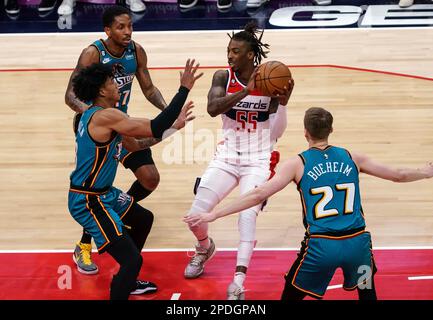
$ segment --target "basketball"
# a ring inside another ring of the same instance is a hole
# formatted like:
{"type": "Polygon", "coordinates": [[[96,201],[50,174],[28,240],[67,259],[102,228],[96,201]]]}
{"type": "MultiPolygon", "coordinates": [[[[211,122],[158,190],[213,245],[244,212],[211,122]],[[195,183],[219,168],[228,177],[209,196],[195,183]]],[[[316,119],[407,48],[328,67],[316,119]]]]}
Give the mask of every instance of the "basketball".
{"type": "Polygon", "coordinates": [[[270,61],[260,65],[255,79],[257,89],[267,96],[275,96],[284,92],[284,87],[289,88],[289,82],[292,78],[291,72],[287,66],[281,62],[277,61],[270,61]]]}

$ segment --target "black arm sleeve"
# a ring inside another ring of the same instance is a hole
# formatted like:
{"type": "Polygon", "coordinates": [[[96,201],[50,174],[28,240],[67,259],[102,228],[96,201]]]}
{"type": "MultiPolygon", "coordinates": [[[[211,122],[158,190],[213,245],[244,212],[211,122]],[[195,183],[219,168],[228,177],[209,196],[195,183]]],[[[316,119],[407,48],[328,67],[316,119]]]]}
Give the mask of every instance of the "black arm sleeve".
{"type": "Polygon", "coordinates": [[[150,121],[151,128],[152,132],[154,138],[162,138],[164,131],[170,128],[175,121],[179,115],[188,95],[189,91],[186,87],[181,86],[176,94],[170,103],[157,117],[150,121]]]}

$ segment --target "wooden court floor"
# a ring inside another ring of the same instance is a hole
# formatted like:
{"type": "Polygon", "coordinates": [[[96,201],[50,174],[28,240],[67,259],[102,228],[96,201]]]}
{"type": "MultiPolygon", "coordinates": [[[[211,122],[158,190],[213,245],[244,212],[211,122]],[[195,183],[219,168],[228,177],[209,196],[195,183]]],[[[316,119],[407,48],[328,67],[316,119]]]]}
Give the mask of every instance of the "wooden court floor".
{"type": "MultiPolygon", "coordinates": [[[[312,106],[322,106],[332,111],[335,121],[330,143],[369,154],[373,158],[388,164],[414,167],[423,165],[433,159],[433,66],[432,29],[380,30],[274,31],[265,33],[264,39],[270,43],[272,50],[267,60],[280,60],[290,65],[296,84],[288,109],[288,129],[276,145],[284,160],[306,148],[302,125],[303,111],[312,106]],[[401,75],[374,72],[370,70],[385,71],[401,75]],[[336,66],[352,67],[361,69],[341,68],[336,66]]],[[[71,249],[80,236],[80,228],[67,211],[68,177],[74,166],[74,139],[71,126],[73,113],[64,103],[64,91],[71,71],[82,49],[102,34],[83,34],[67,36],[0,36],[0,93],[1,97],[0,120],[0,249],[71,249]]],[[[196,120],[179,133],[153,148],[153,155],[161,176],[160,187],[141,204],[154,212],[156,218],[146,248],[180,248],[193,247],[193,237],[180,219],[188,211],[193,199],[192,189],[196,177],[202,174],[212,156],[212,148],[202,148],[217,142],[216,132],[221,126],[220,117],[212,118],[206,114],[206,96],[216,66],[224,66],[227,37],[224,31],[207,33],[166,33],[163,37],[156,33],[137,33],[134,37],[147,51],[153,81],[169,102],[178,87],[178,69],[188,57],[196,57],[201,63],[205,74],[189,95],[195,103],[196,120]]],[[[361,175],[361,188],[368,229],[372,232],[374,246],[433,246],[433,180],[404,184],[396,184],[361,175]]],[[[270,200],[265,212],[259,215],[257,230],[258,248],[298,247],[303,234],[299,196],[293,184],[270,200]]],[[[211,227],[211,234],[219,247],[236,247],[238,239],[236,215],[215,222],[211,227]]],[[[153,117],[158,111],[145,100],[135,82],[129,109],[131,115],[153,117]]],[[[133,180],[133,174],[120,166],[115,185],[126,191],[133,180]]],[[[233,200],[238,194],[236,189],[227,200],[233,200]]]]}

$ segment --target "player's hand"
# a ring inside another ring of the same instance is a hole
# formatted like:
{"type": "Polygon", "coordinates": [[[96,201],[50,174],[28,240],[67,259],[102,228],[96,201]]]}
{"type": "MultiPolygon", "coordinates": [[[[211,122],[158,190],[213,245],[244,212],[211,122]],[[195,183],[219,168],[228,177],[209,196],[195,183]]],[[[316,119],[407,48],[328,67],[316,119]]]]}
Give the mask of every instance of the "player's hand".
{"type": "Polygon", "coordinates": [[[208,213],[190,214],[184,217],[183,220],[185,223],[189,224],[190,228],[206,222],[212,222],[216,220],[217,218],[216,214],[214,212],[210,212],[208,213]]]}
{"type": "Polygon", "coordinates": [[[193,101],[188,101],[183,107],[177,119],[173,124],[172,127],[177,130],[179,130],[185,127],[186,123],[195,119],[195,115],[192,115],[192,110],[190,109],[194,108],[194,104],[193,101]]]}
{"type": "Polygon", "coordinates": [[[255,84],[256,75],[259,73],[258,68],[257,66],[250,77],[250,78],[246,87],[249,93],[256,89],[256,82],[255,84]]]}
{"type": "Polygon", "coordinates": [[[201,73],[197,75],[195,75],[200,64],[198,62],[194,67],[195,59],[189,60],[191,59],[188,59],[185,66],[184,70],[180,72],[180,81],[181,85],[191,90],[194,85],[195,81],[200,78],[203,74],[204,73],[201,73]]]}
{"type": "Polygon", "coordinates": [[[291,79],[289,81],[289,87],[286,87],[285,85],[283,93],[277,95],[275,98],[278,98],[280,106],[281,105],[286,106],[289,100],[293,90],[294,86],[294,81],[295,80],[291,79]]]}

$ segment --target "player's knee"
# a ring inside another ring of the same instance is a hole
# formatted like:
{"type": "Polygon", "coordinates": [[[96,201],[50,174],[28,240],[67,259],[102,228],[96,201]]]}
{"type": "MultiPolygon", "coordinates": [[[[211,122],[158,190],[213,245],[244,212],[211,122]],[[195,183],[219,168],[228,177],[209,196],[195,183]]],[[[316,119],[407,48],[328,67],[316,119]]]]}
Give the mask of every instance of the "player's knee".
{"type": "Polygon", "coordinates": [[[209,212],[215,208],[219,201],[219,198],[217,194],[213,191],[209,189],[201,187],[198,187],[196,195],[190,210],[188,214],[194,214],[198,213],[209,212]]]}
{"type": "Polygon", "coordinates": [[[160,175],[158,171],[155,172],[151,174],[153,175],[150,175],[147,182],[148,184],[148,188],[152,190],[156,189],[160,182],[160,175]]]}
{"type": "Polygon", "coordinates": [[[145,188],[149,190],[155,190],[159,184],[160,181],[160,177],[159,172],[155,170],[139,177],[140,184],[145,188]]]}
{"type": "Polygon", "coordinates": [[[159,184],[160,180],[160,175],[157,169],[154,165],[144,165],[135,170],[134,173],[135,175],[143,188],[144,188],[151,191],[155,190],[159,184]]]}
{"type": "MultiPolygon", "coordinates": [[[[189,215],[191,215],[208,212],[212,210],[213,208],[210,202],[198,199],[195,199],[191,208],[189,212],[189,215]]],[[[201,233],[199,232],[206,230],[207,232],[208,223],[203,223],[194,226],[188,225],[190,231],[194,233],[201,233]]]]}

